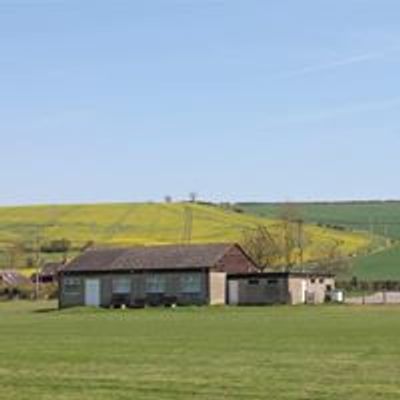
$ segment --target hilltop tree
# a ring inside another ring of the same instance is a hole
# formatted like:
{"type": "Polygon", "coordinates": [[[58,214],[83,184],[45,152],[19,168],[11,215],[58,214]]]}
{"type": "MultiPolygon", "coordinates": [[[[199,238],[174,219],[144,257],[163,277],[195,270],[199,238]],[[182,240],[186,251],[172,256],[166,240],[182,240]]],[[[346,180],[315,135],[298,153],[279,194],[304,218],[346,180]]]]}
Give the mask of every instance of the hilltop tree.
{"type": "Polygon", "coordinates": [[[196,192],[192,192],[190,193],[189,194],[189,200],[191,203],[195,203],[197,200],[198,195],[197,194],[196,192]]]}
{"type": "Polygon", "coordinates": [[[15,269],[19,267],[24,264],[24,258],[25,250],[23,244],[19,242],[14,242],[7,247],[6,252],[8,255],[8,263],[7,267],[11,269],[15,269]]]}

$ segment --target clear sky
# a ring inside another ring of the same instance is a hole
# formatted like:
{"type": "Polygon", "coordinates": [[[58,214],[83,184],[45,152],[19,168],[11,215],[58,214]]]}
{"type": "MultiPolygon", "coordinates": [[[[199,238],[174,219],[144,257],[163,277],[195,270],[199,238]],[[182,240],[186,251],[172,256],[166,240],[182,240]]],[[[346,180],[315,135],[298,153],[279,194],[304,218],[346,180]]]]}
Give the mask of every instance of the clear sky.
{"type": "Polygon", "coordinates": [[[180,199],[193,190],[209,200],[319,200],[378,198],[400,198],[400,0],[176,0],[0,0],[0,204],[159,200],[168,194],[180,199]]]}

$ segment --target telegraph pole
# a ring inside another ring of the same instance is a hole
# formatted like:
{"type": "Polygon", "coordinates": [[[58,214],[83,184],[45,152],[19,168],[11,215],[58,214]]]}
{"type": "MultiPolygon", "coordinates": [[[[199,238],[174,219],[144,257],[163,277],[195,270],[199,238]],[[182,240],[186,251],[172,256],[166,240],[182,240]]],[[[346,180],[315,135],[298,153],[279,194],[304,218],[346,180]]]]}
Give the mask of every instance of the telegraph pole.
{"type": "Polygon", "coordinates": [[[34,243],[35,259],[36,269],[35,290],[35,299],[37,300],[39,299],[40,287],[40,266],[41,262],[40,257],[40,240],[39,235],[37,230],[34,243]]]}
{"type": "Polygon", "coordinates": [[[297,238],[298,246],[300,250],[300,264],[303,265],[304,259],[304,250],[303,235],[304,221],[301,219],[299,219],[295,222],[297,222],[297,238]]]}
{"type": "Polygon", "coordinates": [[[184,211],[184,223],[182,237],[182,242],[185,244],[190,244],[191,242],[192,237],[193,221],[193,214],[192,210],[190,206],[185,206],[184,211]]]}
{"type": "Polygon", "coordinates": [[[390,246],[391,241],[389,237],[389,229],[388,224],[385,224],[384,227],[384,234],[386,247],[389,248],[390,246]]]}
{"type": "Polygon", "coordinates": [[[373,238],[374,234],[374,222],[372,217],[369,218],[369,224],[370,226],[369,227],[371,240],[373,238]]]}

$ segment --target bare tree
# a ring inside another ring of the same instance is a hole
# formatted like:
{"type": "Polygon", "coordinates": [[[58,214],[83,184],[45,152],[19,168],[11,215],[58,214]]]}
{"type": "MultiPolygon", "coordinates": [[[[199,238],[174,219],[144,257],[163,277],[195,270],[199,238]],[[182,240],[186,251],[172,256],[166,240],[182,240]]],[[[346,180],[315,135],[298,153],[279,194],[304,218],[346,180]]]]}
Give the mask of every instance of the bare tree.
{"type": "Polygon", "coordinates": [[[343,245],[343,241],[337,239],[332,241],[321,246],[319,250],[320,259],[317,261],[317,265],[318,269],[324,271],[337,274],[350,271],[352,267],[352,258],[347,255],[342,251],[341,246],[343,245]]]}
{"type": "Polygon", "coordinates": [[[286,203],[282,205],[280,212],[280,217],[282,224],[281,232],[283,253],[287,268],[291,268],[296,263],[304,264],[304,250],[306,243],[306,235],[304,229],[304,221],[301,215],[301,213],[297,205],[293,203],[286,203]]]}
{"type": "Polygon", "coordinates": [[[256,263],[260,273],[267,269],[272,268],[277,264],[282,257],[281,247],[276,242],[266,226],[262,225],[258,225],[255,229],[251,229],[244,231],[241,243],[243,248],[256,263]]]}
{"type": "Polygon", "coordinates": [[[23,265],[24,253],[25,252],[23,244],[19,242],[13,242],[7,249],[9,260],[9,268],[11,269],[15,269],[23,265]]]}

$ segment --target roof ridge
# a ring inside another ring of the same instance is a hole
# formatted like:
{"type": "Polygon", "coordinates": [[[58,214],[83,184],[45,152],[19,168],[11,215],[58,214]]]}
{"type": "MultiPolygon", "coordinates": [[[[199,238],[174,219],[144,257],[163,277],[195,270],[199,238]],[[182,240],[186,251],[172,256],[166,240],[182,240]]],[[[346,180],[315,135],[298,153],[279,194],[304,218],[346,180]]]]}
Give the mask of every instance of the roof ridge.
{"type": "Polygon", "coordinates": [[[117,265],[119,261],[119,260],[123,260],[123,258],[127,256],[131,251],[132,253],[132,248],[128,248],[124,249],[119,249],[123,252],[116,255],[116,256],[110,264],[111,267],[113,267],[117,265]]]}
{"type": "Polygon", "coordinates": [[[230,250],[238,244],[234,243],[226,243],[226,246],[216,258],[214,262],[214,264],[217,264],[219,260],[225,256],[229,250],[230,250]]]}

